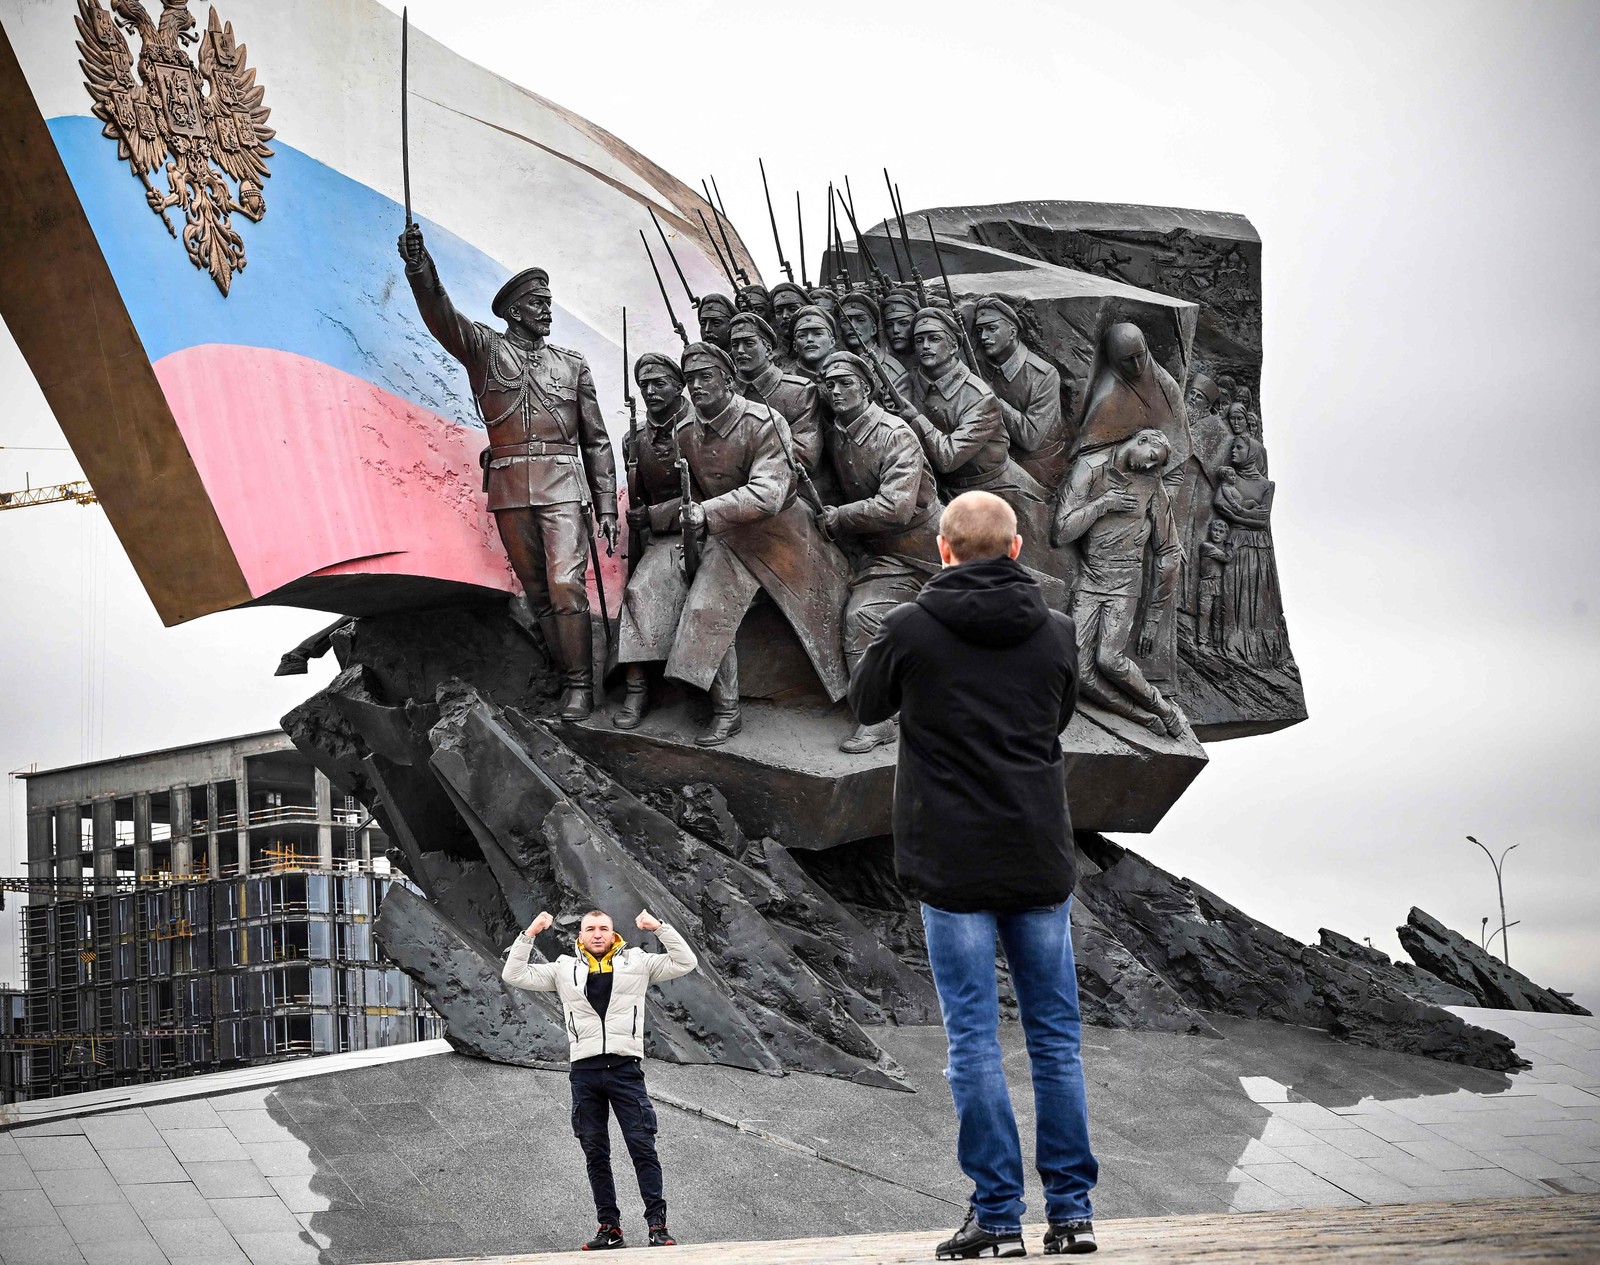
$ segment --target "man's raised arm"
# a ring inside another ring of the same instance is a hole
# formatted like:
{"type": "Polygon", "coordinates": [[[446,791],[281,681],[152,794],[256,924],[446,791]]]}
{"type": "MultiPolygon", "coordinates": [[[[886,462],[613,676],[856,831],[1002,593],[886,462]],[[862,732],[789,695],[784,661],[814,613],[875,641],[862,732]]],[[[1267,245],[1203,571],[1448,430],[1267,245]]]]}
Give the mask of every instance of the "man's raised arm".
{"type": "Polygon", "coordinates": [[[640,911],[635,924],[642,930],[656,934],[666,951],[664,954],[646,953],[648,972],[651,982],[660,982],[684,976],[694,971],[698,964],[697,957],[682,936],[673,928],[656,919],[646,911],[640,911]]]}
{"type": "Polygon", "coordinates": [[[480,358],[480,336],[478,325],[455,309],[442,284],[435,264],[425,245],[419,224],[410,223],[399,237],[398,247],[419,311],[428,330],[451,355],[471,370],[480,358]]]}
{"type": "Polygon", "coordinates": [[[536,937],[553,924],[553,916],[542,911],[513,944],[502,972],[502,978],[505,983],[526,991],[553,992],[557,990],[556,963],[530,963],[530,958],[536,937]]]}

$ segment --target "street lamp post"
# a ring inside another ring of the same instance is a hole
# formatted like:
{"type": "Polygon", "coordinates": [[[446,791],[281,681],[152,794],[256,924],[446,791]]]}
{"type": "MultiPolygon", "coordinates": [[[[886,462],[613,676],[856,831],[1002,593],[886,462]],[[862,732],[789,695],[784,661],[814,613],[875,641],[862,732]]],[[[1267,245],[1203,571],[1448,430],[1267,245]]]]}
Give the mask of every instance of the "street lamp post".
{"type": "Polygon", "coordinates": [[[1487,847],[1470,835],[1465,838],[1480,848],[1490,860],[1496,875],[1500,909],[1500,924],[1499,934],[1502,940],[1502,961],[1509,967],[1509,956],[1507,930],[1509,925],[1506,918],[1503,884],[1503,866],[1506,856],[1519,844],[1512,844],[1505,849],[1497,860],[1487,847]]]}

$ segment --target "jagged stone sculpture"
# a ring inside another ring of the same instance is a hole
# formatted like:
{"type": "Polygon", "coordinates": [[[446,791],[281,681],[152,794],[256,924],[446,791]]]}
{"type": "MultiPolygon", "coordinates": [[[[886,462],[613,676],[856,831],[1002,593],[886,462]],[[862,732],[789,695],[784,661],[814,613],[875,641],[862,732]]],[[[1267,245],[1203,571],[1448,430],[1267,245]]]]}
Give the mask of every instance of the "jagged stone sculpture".
{"type": "Polygon", "coordinates": [[[1321,928],[1317,949],[1356,968],[1364,969],[1414,999],[1438,1006],[1472,1006],[1478,1004],[1478,999],[1466,991],[1409,962],[1392,960],[1385,954],[1369,945],[1360,943],[1326,928],[1321,928]]]}
{"type": "Polygon", "coordinates": [[[1473,999],[1465,1004],[1515,1010],[1584,1015],[1592,1013],[1562,994],[1540,986],[1418,908],[1411,908],[1406,924],[1396,929],[1402,946],[1421,967],[1470,994],[1473,999]]]}

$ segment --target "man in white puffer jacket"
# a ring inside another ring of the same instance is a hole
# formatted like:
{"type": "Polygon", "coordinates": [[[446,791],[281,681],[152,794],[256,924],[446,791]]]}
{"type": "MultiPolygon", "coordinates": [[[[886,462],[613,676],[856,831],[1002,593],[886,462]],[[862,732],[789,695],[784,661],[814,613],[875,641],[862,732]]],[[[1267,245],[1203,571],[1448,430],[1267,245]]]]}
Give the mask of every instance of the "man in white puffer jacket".
{"type": "Polygon", "coordinates": [[[645,1085],[643,1069],[644,1003],[649,985],[694,972],[698,960],[680,934],[642,910],[635,920],[640,930],[655,933],[667,952],[653,953],[627,947],[606,912],[594,910],[584,914],[573,953],[547,963],[529,963],[535,938],[554,923],[551,914],[542,911],[511,948],[501,977],[508,984],[528,991],[555,992],[560,996],[569,1037],[574,1131],[584,1152],[600,1226],[583,1250],[619,1248],[625,1246],[610,1160],[609,1114],[615,1113],[636,1172],[646,1216],[650,1247],[675,1244],[667,1228],[662,1174],[655,1146],[656,1114],[645,1085]]]}

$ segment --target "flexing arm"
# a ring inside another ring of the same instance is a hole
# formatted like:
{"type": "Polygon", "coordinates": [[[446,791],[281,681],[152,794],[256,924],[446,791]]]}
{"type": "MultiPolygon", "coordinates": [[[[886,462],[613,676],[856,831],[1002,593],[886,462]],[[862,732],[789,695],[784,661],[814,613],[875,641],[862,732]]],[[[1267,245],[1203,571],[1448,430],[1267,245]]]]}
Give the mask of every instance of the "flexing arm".
{"type": "Polygon", "coordinates": [[[557,989],[556,963],[530,963],[530,957],[535,945],[535,938],[554,922],[549,913],[541,912],[528,929],[521,933],[509,952],[502,974],[503,982],[526,991],[553,992],[557,989]]]}
{"type": "Polygon", "coordinates": [[[645,953],[649,977],[652,982],[662,982],[689,974],[697,968],[697,957],[682,936],[668,924],[658,924],[653,929],[666,952],[661,954],[645,953]]]}

